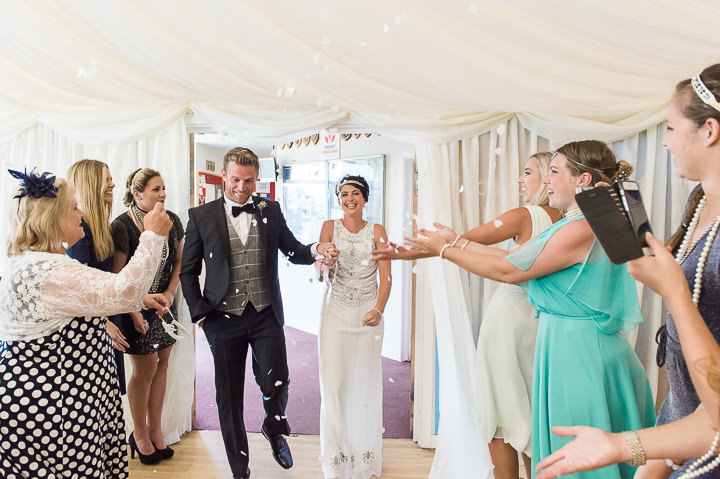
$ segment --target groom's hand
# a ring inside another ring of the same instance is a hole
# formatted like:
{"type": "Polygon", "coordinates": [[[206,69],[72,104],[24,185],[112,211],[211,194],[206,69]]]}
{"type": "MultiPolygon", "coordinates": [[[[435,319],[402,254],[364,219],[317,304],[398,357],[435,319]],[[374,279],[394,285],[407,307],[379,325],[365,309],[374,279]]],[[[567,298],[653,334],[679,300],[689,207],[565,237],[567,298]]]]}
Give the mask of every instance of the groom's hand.
{"type": "Polygon", "coordinates": [[[338,259],[339,253],[334,244],[330,242],[324,243],[319,243],[317,247],[317,251],[325,257],[325,264],[329,267],[333,265],[338,259]]]}

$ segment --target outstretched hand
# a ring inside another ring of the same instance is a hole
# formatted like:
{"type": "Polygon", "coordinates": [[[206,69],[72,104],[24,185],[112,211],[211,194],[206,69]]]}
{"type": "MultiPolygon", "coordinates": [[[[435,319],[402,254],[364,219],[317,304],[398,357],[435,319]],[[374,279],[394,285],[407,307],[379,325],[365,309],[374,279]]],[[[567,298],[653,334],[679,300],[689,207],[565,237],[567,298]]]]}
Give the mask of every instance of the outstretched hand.
{"type": "Polygon", "coordinates": [[[167,296],[161,293],[154,293],[152,294],[146,294],[143,300],[144,308],[147,309],[155,309],[158,315],[161,316],[168,310],[172,303],[167,297],[167,296]]]}
{"type": "Polygon", "coordinates": [[[382,260],[411,260],[419,258],[423,256],[411,250],[392,242],[388,242],[385,247],[372,250],[370,254],[370,262],[376,262],[382,260]]]}
{"type": "Polygon", "coordinates": [[[456,237],[456,234],[449,228],[439,225],[442,229],[432,231],[424,229],[417,230],[417,232],[420,236],[405,238],[405,243],[411,246],[413,250],[417,250],[421,253],[426,254],[438,255],[443,246],[449,243],[445,238],[448,236],[448,230],[453,235],[451,241],[456,237]]]}
{"type": "Polygon", "coordinates": [[[556,436],[571,437],[576,438],[537,464],[536,469],[539,473],[536,479],[549,479],[582,471],[589,471],[632,459],[632,454],[629,450],[626,442],[620,434],[611,434],[600,429],[584,426],[562,427],[552,427],[552,431],[556,436]]]}
{"type": "Polygon", "coordinates": [[[652,251],[653,256],[646,256],[627,262],[627,269],[633,278],[645,284],[657,293],[666,298],[672,294],[687,293],[689,288],[681,267],[662,242],[648,232],[645,238],[652,251]]]}

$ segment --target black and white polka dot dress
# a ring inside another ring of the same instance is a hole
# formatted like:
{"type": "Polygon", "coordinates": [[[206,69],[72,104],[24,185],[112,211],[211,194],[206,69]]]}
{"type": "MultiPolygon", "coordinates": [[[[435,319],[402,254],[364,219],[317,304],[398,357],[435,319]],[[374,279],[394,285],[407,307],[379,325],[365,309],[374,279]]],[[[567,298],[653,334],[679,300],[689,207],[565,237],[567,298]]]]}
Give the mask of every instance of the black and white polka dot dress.
{"type": "Polygon", "coordinates": [[[63,254],[32,252],[9,258],[0,279],[0,478],[126,478],[128,473],[123,414],[114,362],[110,353],[111,341],[106,331],[105,320],[97,317],[142,309],[143,299],[153,278],[144,274],[157,268],[164,238],[146,231],[134,257],[118,275],[85,266],[63,254]]]}
{"type": "Polygon", "coordinates": [[[35,340],[5,342],[0,350],[0,455],[0,477],[11,478],[91,477],[122,478],[129,477],[122,407],[114,363],[109,351],[111,347],[103,319],[94,318],[90,320],[75,319],[59,331],[35,340]]]}

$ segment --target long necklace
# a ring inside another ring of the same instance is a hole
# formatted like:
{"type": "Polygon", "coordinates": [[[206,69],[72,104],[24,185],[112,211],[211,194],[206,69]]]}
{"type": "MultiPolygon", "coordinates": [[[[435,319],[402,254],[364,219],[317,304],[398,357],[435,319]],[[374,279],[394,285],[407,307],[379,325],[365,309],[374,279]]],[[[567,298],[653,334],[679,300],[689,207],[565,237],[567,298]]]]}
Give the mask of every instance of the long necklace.
{"type": "MultiPolygon", "coordinates": [[[[720,216],[715,218],[710,227],[705,244],[698,260],[694,281],[692,298],[696,305],[699,302],[706,259],[709,253],[720,226],[720,216]]],[[[689,255],[691,250],[691,241],[697,228],[699,221],[700,214],[706,204],[706,197],[703,196],[696,208],[691,221],[676,256],[676,261],[681,264],[685,261],[689,255]]]]}
{"type": "MultiPolygon", "coordinates": [[[[151,291],[157,292],[164,268],[165,268],[166,261],[169,255],[169,250],[168,237],[166,236],[164,240],[161,256],[161,260],[154,277],[151,289],[151,291]]],[[[134,218],[141,227],[141,232],[145,231],[144,222],[144,217],[141,213],[141,209],[135,205],[131,205],[131,211],[134,218]]]]}
{"type": "Polygon", "coordinates": [[[705,474],[712,470],[720,464],[720,455],[718,455],[710,462],[703,466],[699,467],[699,466],[712,458],[716,453],[717,446],[720,441],[720,432],[717,432],[709,450],[700,458],[692,462],[678,479],[691,479],[705,474]]]}

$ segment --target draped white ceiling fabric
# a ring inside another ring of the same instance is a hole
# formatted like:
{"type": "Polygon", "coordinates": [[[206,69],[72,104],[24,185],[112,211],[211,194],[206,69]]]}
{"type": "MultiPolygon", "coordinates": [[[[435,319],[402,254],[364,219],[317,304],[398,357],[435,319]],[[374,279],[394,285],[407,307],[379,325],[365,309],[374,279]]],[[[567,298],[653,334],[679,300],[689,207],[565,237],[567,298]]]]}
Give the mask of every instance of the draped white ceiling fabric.
{"type": "Polygon", "coordinates": [[[413,142],[443,142],[476,136],[510,112],[521,114],[522,124],[557,142],[577,137],[578,131],[592,131],[596,138],[610,141],[627,137],[660,122],[675,82],[718,60],[720,7],[713,1],[548,0],[481,1],[437,0],[410,2],[395,0],[349,1],[171,0],[136,1],[118,0],[32,0],[0,3],[0,141],[40,121],[77,141],[127,141],[129,136],[145,137],[167,126],[181,112],[192,111],[216,129],[229,132],[239,140],[277,142],[344,121],[413,142]],[[102,126],[111,121],[117,131],[107,132],[102,126]]]}

